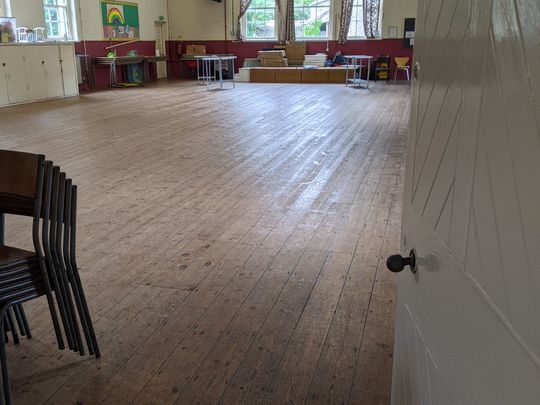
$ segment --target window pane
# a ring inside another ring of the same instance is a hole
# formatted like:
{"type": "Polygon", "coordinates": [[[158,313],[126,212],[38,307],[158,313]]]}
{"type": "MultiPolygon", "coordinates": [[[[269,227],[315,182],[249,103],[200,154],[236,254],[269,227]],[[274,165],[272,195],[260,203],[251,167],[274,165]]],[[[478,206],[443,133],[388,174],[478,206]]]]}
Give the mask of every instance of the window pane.
{"type": "Polygon", "coordinates": [[[349,37],[364,37],[365,35],[364,31],[363,16],[363,0],[355,0],[354,2],[351,21],[348,34],[349,37]]]}
{"type": "Polygon", "coordinates": [[[253,0],[246,14],[246,34],[247,38],[275,38],[275,0],[253,0]]]}
{"type": "Polygon", "coordinates": [[[68,0],[43,0],[44,2],[45,25],[48,37],[66,39],[70,38],[69,31],[69,17],[67,5],[68,5],[68,0]]]}
{"type": "Polygon", "coordinates": [[[297,37],[312,38],[323,38],[328,37],[330,25],[330,0],[295,0],[295,32],[297,37]]]}
{"type": "Polygon", "coordinates": [[[52,21],[57,21],[58,19],[58,10],[55,8],[50,8],[50,17],[52,21]]]}

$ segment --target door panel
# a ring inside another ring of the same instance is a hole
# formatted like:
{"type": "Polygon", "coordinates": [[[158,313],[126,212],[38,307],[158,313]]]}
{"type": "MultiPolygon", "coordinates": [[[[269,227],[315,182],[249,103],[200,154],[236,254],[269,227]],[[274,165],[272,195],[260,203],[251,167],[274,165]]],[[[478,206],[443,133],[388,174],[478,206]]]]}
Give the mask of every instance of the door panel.
{"type": "Polygon", "coordinates": [[[50,98],[62,97],[64,94],[62,74],[62,67],[60,61],[60,54],[58,46],[41,46],[42,50],[44,63],[47,95],[50,98]]]}
{"type": "Polygon", "coordinates": [[[78,95],[78,83],[75,58],[74,49],[73,45],[60,45],[60,50],[62,69],[63,78],[64,96],[73,96],[78,95]]]}
{"type": "Polygon", "coordinates": [[[419,79],[414,81],[405,187],[402,250],[416,249],[418,253],[418,272],[399,274],[397,321],[392,402],[396,404],[443,403],[470,404],[540,404],[540,219],[540,111],[536,97],[540,97],[540,80],[535,70],[540,62],[540,51],[538,47],[540,6],[531,0],[511,2],[504,0],[419,0],[415,59],[420,65],[419,79]]]}
{"type": "Polygon", "coordinates": [[[8,95],[6,78],[4,68],[2,65],[5,61],[3,51],[1,47],[0,49],[0,106],[1,106],[9,104],[9,99],[8,95]]]}
{"type": "MultiPolygon", "coordinates": [[[[161,56],[166,55],[165,36],[166,38],[166,23],[162,22],[156,21],[154,25],[155,33],[156,48],[161,56]]],[[[157,79],[167,78],[167,62],[156,62],[156,69],[157,79]]]]}
{"type": "Polygon", "coordinates": [[[18,103],[27,101],[29,96],[28,91],[24,51],[18,46],[5,46],[3,49],[4,61],[6,64],[4,70],[7,83],[8,95],[10,103],[18,103]]]}
{"type": "Polygon", "coordinates": [[[46,99],[47,95],[45,80],[45,76],[42,51],[40,46],[22,46],[26,61],[26,70],[28,81],[28,100],[39,100],[46,99]]]}

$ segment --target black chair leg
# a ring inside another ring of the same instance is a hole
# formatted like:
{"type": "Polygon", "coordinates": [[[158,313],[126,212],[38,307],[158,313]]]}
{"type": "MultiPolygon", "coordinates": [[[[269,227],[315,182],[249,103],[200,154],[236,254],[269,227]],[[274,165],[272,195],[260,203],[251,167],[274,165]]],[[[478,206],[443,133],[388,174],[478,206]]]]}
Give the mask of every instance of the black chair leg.
{"type": "Polygon", "coordinates": [[[4,342],[7,343],[9,342],[8,332],[7,329],[8,329],[7,320],[6,321],[5,316],[4,314],[4,318],[2,322],[0,322],[2,325],[3,329],[4,342]]]}
{"type": "MultiPolygon", "coordinates": [[[[94,348],[94,344],[88,323],[79,291],[71,271],[68,275],[71,287],[73,291],[73,295],[77,309],[78,314],[81,325],[84,333],[85,339],[88,349],[90,356],[95,354],[94,348]]],[[[84,349],[79,353],[84,356],[84,349]]],[[[81,344],[81,349],[83,349],[82,342],[81,344]]]]}
{"type": "Polygon", "coordinates": [[[15,307],[17,313],[20,315],[23,327],[25,331],[27,339],[31,339],[32,337],[31,331],[27,320],[24,309],[22,304],[17,304],[15,307]]]}
{"type": "MultiPolygon", "coordinates": [[[[2,374],[3,392],[6,405],[12,405],[10,382],[9,373],[7,362],[7,357],[5,345],[7,341],[3,340],[0,343],[0,365],[2,374]]],[[[0,322],[0,326],[1,330],[0,332],[0,336],[5,336],[5,326],[4,322],[0,322]]],[[[5,316],[5,306],[0,312],[3,319],[5,316]]]]}
{"type": "Polygon", "coordinates": [[[12,335],[14,344],[18,345],[20,342],[15,323],[12,314],[11,309],[9,306],[5,311],[5,315],[12,335]]]}
{"type": "Polygon", "coordinates": [[[16,304],[12,306],[13,311],[17,325],[18,325],[21,336],[26,336],[26,329],[24,323],[22,319],[22,316],[19,309],[21,306],[21,304],[16,304]]]}

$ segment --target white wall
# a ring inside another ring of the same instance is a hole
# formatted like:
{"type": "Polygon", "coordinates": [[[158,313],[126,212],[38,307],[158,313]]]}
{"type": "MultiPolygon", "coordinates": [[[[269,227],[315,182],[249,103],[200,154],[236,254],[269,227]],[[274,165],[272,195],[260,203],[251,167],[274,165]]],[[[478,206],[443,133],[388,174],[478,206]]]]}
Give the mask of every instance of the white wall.
{"type": "Polygon", "coordinates": [[[23,26],[28,28],[41,27],[45,27],[43,1],[41,0],[10,0],[11,8],[11,16],[17,18],[17,26],[23,26]]]}
{"type": "MultiPolygon", "coordinates": [[[[100,0],[74,0],[74,7],[77,15],[78,25],[78,39],[83,40],[103,40],[100,0]]],[[[130,2],[139,4],[140,35],[142,40],[155,40],[154,27],[154,21],[158,20],[159,16],[164,16],[167,20],[167,0],[129,0],[130,2]]],[[[17,25],[32,28],[38,26],[44,27],[44,17],[43,0],[10,0],[11,4],[12,16],[17,18],[17,25]]]]}
{"type": "Polygon", "coordinates": [[[170,0],[170,12],[171,16],[170,21],[171,39],[176,40],[215,40],[224,39],[224,19],[225,5],[227,8],[227,18],[230,22],[231,8],[232,1],[219,3],[209,0],[170,0]]]}
{"type": "MultiPolygon", "coordinates": [[[[223,40],[225,36],[224,23],[224,15],[227,19],[227,39],[232,39],[231,31],[235,24],[239,6],[239,0],[224,0],[220,3],[210,0],[170,0],[171,39],[192,40],[223,40]]],[[[398,26],[398,37],[403,36],[403,18],[415,17],[417,0],[383,0],[382,31],[383,38],[388,37],[388,26],[398,26]]],[[[333,6],[334,14],[339,13],[341,5],[340,0],[335,0],[336,2],[333,6]]],[[[333,26],[333,32],[337,34],[337,29],[333,26]]]]}
{"type": "Polygon", "coordinates": [[[404,18],[415,18],[416,14],[417,0],[383,0],[382,34],[383,38],[388,37],[388,30],[390,26],[398,26],[398,37],[402,38],[404,31],[404,18]]]}
{"type": "MultiPolygon", "coordinates": [[[[192,40],[223,40],[225,36],[225,15],[227,20],[227,38],[232,39],[232,32],[238,11],[238,0],[224,0],[220,3],[210,0],[169,0],[171,14],[169,20],[171,39],[192,40]]],[[[78,18],[78,38],[86,40],[103,40],[100,6],[100,0],[74,0],[75,7],[78,18]]],[[[383,0],[382,34],[384,38],[388,36],[388,27],[393,26],[398,26],[398,38],[403,35],[403,18],[416,16],[416,0],[383,0]]],[[[139,4],[140,34],[142,40],[154,40],[154,21],[163,15],[167,20],[167,0],[129,0],[139,4]]],[[[12,16],[17,17],[17,25],[32,28],[36,26],[44,26],[43,0],[11,0],[12,16]]],[[[334,13],[340,9],[339,0],[334,6],[334,13]]]]}

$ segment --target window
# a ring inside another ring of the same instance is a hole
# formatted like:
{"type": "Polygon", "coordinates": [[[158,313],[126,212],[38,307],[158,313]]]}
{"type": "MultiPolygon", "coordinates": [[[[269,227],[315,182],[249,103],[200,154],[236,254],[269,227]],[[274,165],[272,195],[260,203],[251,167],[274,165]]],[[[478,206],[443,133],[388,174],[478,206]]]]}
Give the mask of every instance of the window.
{"type": "Polygon", "coordinates": [[[350,25],[348,33],[348,37],[351,38],[365,37],[364,25],[363,18],[363,0],[354,0],[352,12],[350,25]]]}
{"type": "Polygon", "coordinates": [[[10,1],[8,0],[0,0],[0,16],[4,16],[9,17],[11,16],[11,12],[10,1]]]}
{"type": "Polygon", "coordinates": [[[64,40],[71,39],[69,17],[70,16],[68,0],[44,0],[44,6],[46,30],[48,38],[64,40]]]}
{"type": "Polygon", "coordinates": [[[329,38],[330,12],[330,0],[294,0],[295,32],[297,38],[329,38]]]}
{"type": "Polygon", "coordinates": [[[251,39],[276,39],[276,5],[275,0],[252,0],[252,1],[247,11],[245,20],[246,24],[246,38],[251,39]]]}

